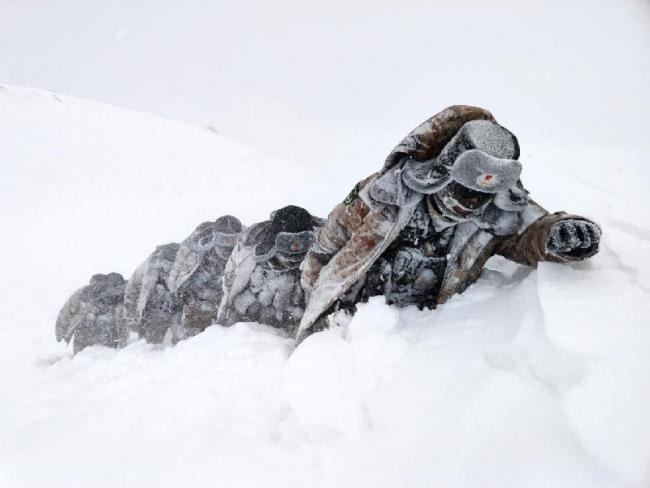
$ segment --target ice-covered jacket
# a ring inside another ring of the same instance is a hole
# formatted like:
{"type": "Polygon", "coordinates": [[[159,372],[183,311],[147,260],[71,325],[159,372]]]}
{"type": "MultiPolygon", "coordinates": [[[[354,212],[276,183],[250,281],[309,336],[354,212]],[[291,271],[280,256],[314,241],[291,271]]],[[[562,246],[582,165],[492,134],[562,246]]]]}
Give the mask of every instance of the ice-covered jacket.
{"type": "Polygon", "coordinates": [[[222,257],[216,251],[214,241],[205,246],[200,239],[201,235],[205,232],[204,227],[214,226],[214,222],[207,222],[202,224],[186,239],[181,243],[174,262],[171,268],[167,282],[170,291],[178,296],[183,307],[182,320],[183,327],[187,330],[191,329],[202,330],[209,326],[216,318],[217,311],[223,294],[221,280],[228,256],[222,257]]]}
{"type": "Polygon", "coordinates": [[[92,277],[89,284],[76,291],[66,302],[59,313],[55,326],[56,341],[73,341],[73,350],[75,354],[86,347],[93,345],[102,345],[115,348],[125,346],[128,338],[128,332],[123,319],[123,296],[126,282],[120,274],[115,273],[97,274],[92,277]]]}
{"type": "MultiPolygon", "coordinates": [[[[381,171],[359,182],[345,200],[334,208],[328,217],[326,224],[316,235],[315,240],[302,265],[302,284],[309,297],[298,332],[298,340],[309,333],[315,322],[358,281],[398,236],[410,220],[417,205],[426,196],[420,193],[398,194],[400,190],[390,182],[399,177],[404,165],[435,158],[465,123],[474,120],[496,121],[488,110],[470,106],[452,106],[430,118],[408,134],[389,155],[381,171]]],[[[443,278],[436,302],[441,305],[453,295],[461,292],[478,278],[485,263],[492,255],[499,254],[518,263],[535,266],[540,261],[565,261],[584,259],[547,251],[546,245],[551,227],[557,222],[566,218],[582,219],[562,212],[551,214],[530,199],[524,186],[520,183],[504,194],[498,194],[480,219],[457,224],[452,237],[443,278]]]]}
{"type": "Polygon", "coordinates": [[[154,252],[135,270],[128,283],[124,292],[124,318],[128,328],[137,332],[140,337],[151,343],[162,343],[168,330],[172,330],[173,340],[183,338],[179,328],[181,308],[175,293],[170,291],[167,284],[167,280],[180,244],[174,243],[158,246],[154,252]]]}
{"type": "MultiPolygon", "coordinates": [[[[305,254],[299,256],[298,260],[290,261],[279,259],[276,250],[267,246],[274,236],[271,227],[271,220],[255,224],[247,229],[235,247],[226,265],[223,278],[223,297],[218,311],[217,323],[224,325],[252,321],[281,328],[295,329],[301,318],[305,307],[304,293],[301,287],[299,266],[305,254]]],[[[324,220],[313,217],[314,225],[322,225],[324,220]]]]}

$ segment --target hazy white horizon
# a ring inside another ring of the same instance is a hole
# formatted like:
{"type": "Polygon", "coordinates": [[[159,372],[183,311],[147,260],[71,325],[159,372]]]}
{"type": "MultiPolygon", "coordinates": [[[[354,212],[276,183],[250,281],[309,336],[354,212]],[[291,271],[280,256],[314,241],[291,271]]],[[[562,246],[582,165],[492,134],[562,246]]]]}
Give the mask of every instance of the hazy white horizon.
{"type": "Polygon", "coordinates": [[[0,83],[35,87],[205,125],[270,153],[307,163],[322,164],[335,159],[355,167],[361,159],[379,162],[406,131],[449,104],[464,103],[486,106],[523,140],[548,144],[613,146],[646,143],[650,105],[650,2],[639,0],[602,0],[586,2],[536,1],[460,2],[329,2],[322,4],[295,2],[160,2],[151,0],[103,2],[59,1],[55,2],[2,0],[0,4],[0,83]]]}

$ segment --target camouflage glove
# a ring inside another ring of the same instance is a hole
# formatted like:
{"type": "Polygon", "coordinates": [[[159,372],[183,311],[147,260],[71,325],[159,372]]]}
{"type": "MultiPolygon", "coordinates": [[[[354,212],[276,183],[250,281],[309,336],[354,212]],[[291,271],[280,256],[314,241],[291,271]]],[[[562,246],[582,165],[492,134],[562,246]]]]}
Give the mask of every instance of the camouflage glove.
{"type": "Polygon", "coordinates": [[[546,251],[555,255],[572,259],[585,259],[594,255],[598,252],[601,233],[600,227],[592,221],[576,219],[566,219],[555,223],[551,228],[547,240],[546,247],[546,251]]]}

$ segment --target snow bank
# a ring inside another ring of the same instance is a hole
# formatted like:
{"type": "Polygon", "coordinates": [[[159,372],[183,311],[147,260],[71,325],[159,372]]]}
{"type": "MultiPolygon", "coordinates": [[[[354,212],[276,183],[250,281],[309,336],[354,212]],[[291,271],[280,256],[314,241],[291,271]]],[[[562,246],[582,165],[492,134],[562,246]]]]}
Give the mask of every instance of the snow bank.
{"type": "MultiPolygon", "coordinates": [[[[341,327],[311,336],[292,353],[292,341],[277,330],[253,324],[211,328],[173,348],[159,348],[134,340],[123,351],[92,347],[73,357],[70,350],[54,342],[53,325],[60,304],[94,272],[118,271],[128,275],[157,243],[181,240],[199,222],[232,211],[248,223],[265,217],[271,209],[291,201],[323,216],[352,186],[343,167],[303,168],[230,142],[213,132],[176,122],[38,91],[0,88],[0,153],[0,215],[4,223],[0,323],[0,485],[13,487],[128,486],[279,486],[285,487],[409,486],[644,487],[650,485],[650,322],[648,315],[650,230],[643,196],[648,180],[644,170],[630,162],[643,160],[642,148],[578,148],[522,147],[523,178],[537,200],[550,208],[563,208],[595,217],[604,227],[602,252],[591,262],[573,265],[542,264],[536,271],[494,258],[479,282],[435,311],[396,310],[376,299],[361,307],[354,318],[338,317],[341,327]],[[333,171],[340,186],[323,187],[333,171]]],[[[380,165],[368,160],[368,173],[380,165]]]]}

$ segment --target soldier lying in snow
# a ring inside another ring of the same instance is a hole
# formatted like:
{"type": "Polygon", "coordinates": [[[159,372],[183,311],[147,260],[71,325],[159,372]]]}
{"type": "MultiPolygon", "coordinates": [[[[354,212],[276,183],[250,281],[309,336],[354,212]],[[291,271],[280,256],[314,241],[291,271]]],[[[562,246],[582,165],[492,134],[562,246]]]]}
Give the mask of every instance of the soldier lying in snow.
{"type": "Polygon", "coordinates": [[[68,301],[60,313],[56,328],[57,340],[65,339],[68,343],[75,334],[74,349],[75,353],[89,345],[99,344],[120,347],[126,345],[129,330],[137,331],[140,337],[151,343],[162,343],[169,334],[172,343],[197,333],[214,322],[222,295],[221,280],[226,261],[243,229],[240,221],[233,216],[222,216],[214,222],[204,222],[180,245],[175,243],[159,246],[136,270],[127,284],[119,274],[95,275],[90,285],[76,292],[68,301]],[[106,310],[107,294],[119,302],[119,308],[106,310]],[[111,293],[119,295],[119,299],[112,297],[111,293]]]}
{"type": "Polygon", "coordinates": [[[182,305],[181,322],[186,335],[195,335],[216,321],[218,309],[222,296],[222,277],[226,263],[243,229],[241,222],[233,216],[227,215],[221,217],[214,222],[206,222],[198,226],[194,232],[181,243],[167,280],[169,290],[177,295],[182,305]]]}
{"type": "Polygon", "coordinates": [[[242,230],[241,221],[228,215],[221,217],[214,222],[205,222],[199,225],[192,234],[179,245],[174,243],[161,246],[136,270],[125,291],[125,313],[131,330],[137,330],[140,337],[151,343],[162,343],[168,333],[172,343],[202,331],[214,322],[222,294],[221,280],[225,264],[242,230]]]}
{"type": "Polygon", "coordinates": [[[124,311],[126,323],[130,330],[137,331],[140,338],[152,343],[162,343],[169,331],[172,342],[176,342],[184,337],[180,327],[180,318],[182,307],[176,295],[169,290],[167,279],[179,248],[179,244],[173,243],[164,245],[158,246],[154,252],[135,270],[126,287],[124,295],[124,311]]]}
{"type": "Polygon", "coordinates": [[[253,321],[277,327],[294,328],[299,322],[304,309],[304,297],[300,282],[300,274],[299,267],[312,241],[314,228],[323,224],[323,220],[312,216],[304,209],[294,206],[288,206],[271,213],[271,220],[256,224],[249,228],[235,248],[226,266],[223,279],[224,295],[219,309],[218,323],[228,325],[243,321],[253,321]]]}
{"type": "Polygon", "coordinates": [[[585,218],[560,212],[550,214],[531,199],[520,180],[519,145],[515,136],[497,123],[487,110],[469,106],[452,106],[429,119],[412,131],[389,155],[382,170],[357,184],[349,196],[329,214],[326,225],[319,231],[303,265],[302,285],[309,295],[309,301],[298,330],[298,341],[309,334],[317,323],[321,326],[326,315],[339,306],[348,307],[371,296],[384,295],[388,303],[432,308],[464,290],[477,279],[489,257],[498,254],[519,263],[534,266],[541,261],[565,262],[582,260],[597,254],[601,232],[595,223],[585,218]]]}
{"type": "Polygon", "coordinates": [[[122,276],[117,273],[97,274],[92,277],[89,284],[78,290],[67,300],[60,312],[55,325],[56,341],[65,340],[68,344],[73,338],[73,352],[77,353],[86,347],[97,344],[115,348],[124,346],[128,337],[128,331],[123,320],[123,296],[126,283],[122,276]]]}

